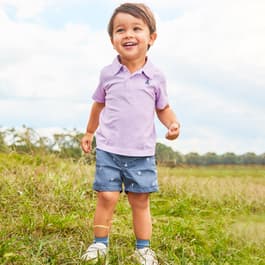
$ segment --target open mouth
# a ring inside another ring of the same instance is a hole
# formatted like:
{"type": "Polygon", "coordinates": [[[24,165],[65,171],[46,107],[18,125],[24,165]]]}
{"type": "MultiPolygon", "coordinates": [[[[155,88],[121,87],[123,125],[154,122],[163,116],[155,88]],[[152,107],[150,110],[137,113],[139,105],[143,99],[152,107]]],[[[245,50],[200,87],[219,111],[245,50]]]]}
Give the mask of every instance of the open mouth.
{"type": "Polygon", "coordinates": [[[133,42],[127,42],[123,44],[123,47],[132,47],[137,45],[137,43],[133,42]]]}

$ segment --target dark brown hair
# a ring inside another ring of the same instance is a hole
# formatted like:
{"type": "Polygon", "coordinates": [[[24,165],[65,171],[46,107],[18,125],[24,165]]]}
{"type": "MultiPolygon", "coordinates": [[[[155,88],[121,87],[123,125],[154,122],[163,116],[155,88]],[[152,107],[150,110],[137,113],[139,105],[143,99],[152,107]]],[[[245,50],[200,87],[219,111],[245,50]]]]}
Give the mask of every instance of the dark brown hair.
{"type": "Polygon", "coordinates": [[[153,14],[151,10],[145,5],[141,3],[124,3],[115,9],[112,15],[108,25],[108,33],[111,38],[112,38],[113,32],[113,22],[115,18],[118,13],[126,13],[143,20],[147,25],[150,31],[150,34],[156,32],[156,22],[153,14]]]}

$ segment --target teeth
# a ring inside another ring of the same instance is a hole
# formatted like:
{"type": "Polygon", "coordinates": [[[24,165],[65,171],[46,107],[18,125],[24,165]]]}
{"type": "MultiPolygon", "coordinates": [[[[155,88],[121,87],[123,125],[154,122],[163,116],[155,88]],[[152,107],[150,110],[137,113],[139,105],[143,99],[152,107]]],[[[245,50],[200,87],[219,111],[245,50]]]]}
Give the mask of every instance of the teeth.
{"type": "Polygon", "coordinates": [[[135,45],[135,43],[129,42],[128,42],[123,45],[125,46],[131,46],[135,45]]]}

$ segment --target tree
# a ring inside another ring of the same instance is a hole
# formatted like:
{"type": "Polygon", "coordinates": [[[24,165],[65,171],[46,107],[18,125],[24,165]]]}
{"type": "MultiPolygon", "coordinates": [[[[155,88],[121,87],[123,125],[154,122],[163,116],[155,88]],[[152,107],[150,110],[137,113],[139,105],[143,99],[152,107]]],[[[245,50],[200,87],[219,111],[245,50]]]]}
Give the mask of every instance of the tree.
{"type": "Polygon", "coordinates": [[[178,165],[183,165],[185,160],[184,159],[183,155],[181,153],[177,152],[175,152],[175,164],[178,165]]]}
{"type": "Polygon", "coordinates": [[[265,153],[262,154],[257,157],[258,164],[263,165],[265,165],[265,153]]]}
{"type": "Polygon", "coordinates": [[[219,157],[216,153],[210,152],[207,153],[202,156],[202,161],[203,165],[215,165],[219,164],[219,157]]]}
{"type": "Polygon", "coordinates": [[[252,152],[248,152],[248,153],[241,155],[240,160],[241,164],[257,164],[258,160],[258,158],[256,154],[252,152]]]}
{"type": "Polygon", "coordinates": [[[172,148],[165,145],[161,143],[157,143],[156,146],[156,158],[158,163],[161,164],[166,164],[170,165],[174,164],[175,165],[176,160],[175,162],[176,155],[172,148]]]}
{"type": "Polygon", "coordinates": [[[81,157],[82,153],[80,146],[80,142],[82,135],[75,130],[66,133],[54,134],[53,137],[53,147],[52,145],[53,150],[57,150],[58,151],[60,156],[63,157],[71,157],[76,159],[81,157]]]}
{"type": "Polygon", "coordinates": [[[0,152],[4,152],[4,153],[9,151],[9,149],[5,141],[6,134],[5,131],[0,131],[0,152]]]}
{"type": "MultiPolygon", "coordinates": [[[[95,162],[95,155],[96,141],[94,137],[92,147],[92,152],[84,155],[80,146],[80,142],[83,134],[74,129],[70,131],[64,130],[66,132],[54,134],[53,138],[41,137],[37,132],[30,128],[23,125],[21,129],[18,130],[14,128],[6,129],[0,129],[0,152],[6,152],[13,151],[34,154],[58,153],[59,156],[63,158],[69,158],[78,159],[82,158],[85,162],[90,164],[95,162]]],[[[265,165],[265,153],[257,155],[253,152],[249,152],[241,155],[237,155],[231,152],[228,152],[221,155],[211,152],[205,153],[204,155],[200,155],[196,152],[192,152],[185,155],[175,151],[172,148],[161,143],[156,143],[156,157],[158,164],[172,167],[185,164],[198,166],[201,165],[216,165],[220,164],[225,165],[237,165],[241,164],[256,165],[265,165]]]]}
{"type": "Polygon", "coordinates": [[[202,164],[202,160],[200,155],[198,153],[192,152],[185,155],[185,160],[186,164],[191,165],[195,165],[197,166],[202,164]]]}
{"type": "Polygon", "coordinates": [[[235,153],[228,152],[224,154],[220,157],[220,160],[221,164],[227,165],[232,164],[239,164],[239,157],[234,154],[235,153]]]}
{"type": "Polygon", "coordinates": [[[10,138],[11,146],[10,144],[11,149],[16,151],[19,152],[28,153],[32,153],[35,151],[36,143],[37,142],[39,137],[35,131],[31,128],[27,127],[24,125],[22,126],[22,130],[18,131],[13,128],[9,130],[8,131],[8,137],[10,138]]]}

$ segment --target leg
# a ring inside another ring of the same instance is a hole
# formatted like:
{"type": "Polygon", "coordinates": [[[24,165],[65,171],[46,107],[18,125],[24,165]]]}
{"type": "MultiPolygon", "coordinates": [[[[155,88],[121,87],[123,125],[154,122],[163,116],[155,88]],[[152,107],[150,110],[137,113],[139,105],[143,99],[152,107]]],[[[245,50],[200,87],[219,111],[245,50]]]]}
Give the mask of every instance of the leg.
{"type": "Polygon", "coordinates": [[[93,260],[97,260],[99,257],[103,257],[107,254],[108,236],[111,224],[111,222],[114,210],[119,197],[119,192],[111,192],[106,191],[102,192],[98,192],[97,197],[97,202],[95,214],[94,219],[94,243],[90,245],[86,251],[82,256],[81,259],[85,261],[93,260]]]}
{"type": "Polygon", "coordinates": [[[152,230],[152,224],[150,211],[149,200],[149,193],[135,193],[129,192],[128,195],[128,199],[132,209],[133,218],[133,222],[134,232],[137,239],[147,240],[151,240],[152,230]]]}
{"type": "Polygon", "coordinates": [[[109,233],[112,218],[115,207],[119,198],[119,196],[120,192],[113,192],[106,191],[102,192],[98,192],[97,197],[97,202],[95,214],[94,219],[94,233],[95,237],[107,237],[109,233]]]}
{"type": "Polygon", "coordinates": [[[152,233],[152,226],[150,210],[149,201],[149,193],[138,194],[136,193],[128,193],[128,199],[132,208],[133,216],[133,222],[135,235],[137,240],[136,243],[135,257],[139,263],[143,264],[158,265],[158,261],[154,252],[150,247],[150,241],[152,233]]]}

